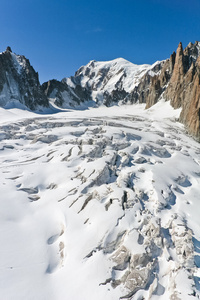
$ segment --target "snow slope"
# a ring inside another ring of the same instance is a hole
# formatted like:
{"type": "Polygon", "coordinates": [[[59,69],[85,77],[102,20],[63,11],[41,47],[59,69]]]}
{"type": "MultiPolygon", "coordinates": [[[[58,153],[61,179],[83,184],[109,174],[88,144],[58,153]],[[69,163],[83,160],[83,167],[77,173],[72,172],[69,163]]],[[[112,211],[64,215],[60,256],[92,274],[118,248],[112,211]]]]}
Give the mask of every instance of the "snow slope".
{"type": "Polygon", "coordinates": [[[1,195],[0,200],[0,299],[9,300],[70,300],[115,300],[119,298],[164,300],[175,299],[198,299],[200,295],[200,222],[199,218],[200,200],[200,145],[185,133],[183,125],[175,121],[181,110],[173,110],[167,102],[161,101],[148,110],[144,110],[144,105],[125,106],[108,108],[101,107],[83,111],[70,110],[48,115],[40,115],[15,109],[0,109],[0,191],[1,195]]]}

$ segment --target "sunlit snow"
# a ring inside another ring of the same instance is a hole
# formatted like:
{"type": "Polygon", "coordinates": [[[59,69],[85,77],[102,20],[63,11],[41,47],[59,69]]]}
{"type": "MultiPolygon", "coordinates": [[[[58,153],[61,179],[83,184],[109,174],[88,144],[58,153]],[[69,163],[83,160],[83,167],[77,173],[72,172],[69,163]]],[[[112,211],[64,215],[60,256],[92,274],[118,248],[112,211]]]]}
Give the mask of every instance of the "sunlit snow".
{"type": "Polygon", "coordinates": [[[102,107],[83,110],[68,110],[50,114],[38,114],[15,108],[11,109],[0,108],[0,168],[1,172],[0,195],[0,299],[7,300],[64,300],[116,300],[127,296],[134,300],[143,299],[199,299],[200,261],[200,221],[199,217],[200,205],[200,144],[188,136],[183,125],[177,122],[180,110],[173,110],[167,102],[161,101],[146,111],[143,105],[122,106],[108,108],[102,107]]]}

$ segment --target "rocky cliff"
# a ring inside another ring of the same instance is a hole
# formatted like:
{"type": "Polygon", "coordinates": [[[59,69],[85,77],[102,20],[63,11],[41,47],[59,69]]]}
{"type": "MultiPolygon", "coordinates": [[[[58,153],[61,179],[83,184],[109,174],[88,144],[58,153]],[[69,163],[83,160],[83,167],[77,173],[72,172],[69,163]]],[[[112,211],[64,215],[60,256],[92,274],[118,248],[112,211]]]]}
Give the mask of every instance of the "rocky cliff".
{"type": "Polygon", "coordinates": [[[66,83],[64,79],[62,81],[58,81],[54,79],[49,81],[44,83],[43,82],[42,89],[44,93],[48,98],[49,99],[54,99],[55,104],[61,107],[65,108],[70,107],[74,107],[81,104],[81,102],[88,101],[91,97],[90,92],[79,84],[78,83],[70,86],[66,83]]]}
{"type": "Polygon", "coordinates": [[[23,104],[32,110],[36,109],[38,105],[39,106],[48,106],[48,100],[42,90],[39,82],[38,75],[30,64],[29,60],[23,56],[12,53],[11,49],[9,46],[6,51],[0,54],[0,106],[4,107],[14,102],[18,101],[23,104]]]}
{"type": "Polygon", "coordinates": [[[200,80],[200,43],[195,41],[195,44],[190,43],[183,51],[182,44],[180,43],[177,50],[176,55],[174,67],[172,76],[166,91],[164,95],[167,100],[170,100],[171,105],[175,108],[182,107],[182,111],[180,117],[180,121],[185,124],[189,132],[193,135],[199,140],[200,138],[200,80]]]}

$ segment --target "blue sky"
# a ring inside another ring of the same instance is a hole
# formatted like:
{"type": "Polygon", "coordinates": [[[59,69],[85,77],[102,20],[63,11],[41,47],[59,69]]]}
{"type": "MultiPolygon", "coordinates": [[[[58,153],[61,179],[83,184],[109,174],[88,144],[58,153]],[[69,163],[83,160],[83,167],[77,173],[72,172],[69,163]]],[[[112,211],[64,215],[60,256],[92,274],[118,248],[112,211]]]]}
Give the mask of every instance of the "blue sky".
{"type": "Polygon", "coordinates": [[[99,1],[63,0],[1,0],[0,13],[0,51],[4,51],[9,44],[14,52],[25,55],[39,74],[41,83],[54,78],[60,80],[64,77],[73,75],[78,68],[93,59],[98,60],[109,60],[122,57],[136,64],[150,63],[170,57],[171,53],[177,49],[178,43],[182,41],[184,48],[189,43],[200,39],[200,0],[137,0],[103,0],[99,1]]]}

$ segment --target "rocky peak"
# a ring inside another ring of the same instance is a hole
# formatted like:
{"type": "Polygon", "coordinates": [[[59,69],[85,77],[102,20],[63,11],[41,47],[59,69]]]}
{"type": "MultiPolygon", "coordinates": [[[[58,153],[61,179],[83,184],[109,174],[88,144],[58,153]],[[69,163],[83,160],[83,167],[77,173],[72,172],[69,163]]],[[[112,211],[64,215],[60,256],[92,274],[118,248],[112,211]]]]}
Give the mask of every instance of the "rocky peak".
{"type": "Polygon", "coordinates": [[[149,77],[148,71],[142,79],[134,94],[134,98],[139,99],[140,96],[146,104],[146,108],[148,108],[155,104],[161,97],[169,101],[174,108],[182,107],[182,111],[180,117],[180,121],[186,125],[188,132],[194,136],[200,141],[200,42],[195,42],[194,44],[190,43],[183,51],[182,43],[179,43],[176,53],[174,51],[169,60],[166,60],[162,67],[160,72],[153,77],[149,77]]]}
{"type": "Polygon", "coordinates": [[[178,80],[183,76],[184,76],[186,69],[184,63],[184,57],[182,43],[180,42],[177,49],[175,61],[174,68],[172,76],[172,81],[174,80],[178,80]]]}
{"type": "Polygon", "coordinates": [[[153,73],[154,67],[145,74],[141,80],[141,81],[135,91],[134,96],[135,97],[139,96],[138,98],[139,102],[147,103],[146,104],[146,108],[148,108],[155,104],[158,100],[165,90],[168,83],[171,77],[175,59],[173,54],[171,58],[157,63],[157,67],[159,68],[159,72],[153,73]]]}
{"type": "Polygon", "coordinates": [[[65,80],[59,81],[58,81],[54,79],[49,81],[44,83],[43,82],[42,89],[47,98],[53,100],[56,105],[63,108],[74,107],[81,104],[81,103],[90,99],[90,93],[78,83],[72,83],[72,80],[70,85],[69,86],[65,80]]]}
{"type": "Polygon", "coordinates": [[[8,46],[6,50],[6,52],[12,52],[12,51],[10,46],[8,46]]]}
{"type": "Polygon", "coordinates": [[[184,50],[184,55],[186,56],[190,56],[193,62],[195,62],[199,56],[200,54],[200,42],[196,41],[194,44],[190,42],[186,48],[184,50]]]}
{"type": "Polygon", "coordinates": [[[38,105],[44,106],[48,106],[48,100],[42,91],[39,81],[37,72],[33,68],[30,64],[29,60],[23,56],[14,54],[9,46],[6,51],[0,54],[0,106],[4,107],[10,103],[13,103],[17,101],[25,105],[32,110],[36,109],[38,105]]]}
{"type": "Polygon", "coordinates": [[[180,117],[180,121],[185,124],[189,132],[193,135],[198,139],[200,139],[200,100],[200,61],[200,43],[195,41],[195,44],[190,43],[183,51],[181,42],[177,50],[174,68],[172,76],[165,93],[164,96],[167,100],[170,100],[171,105],[175,108],[182,107],[182,111],[180,117]]]}
{"type": "Polygon", "coordinates": [[[165,96],[167,99],[171,101],[171,105],[176,108],[181,107],[183,98],[181,91],[182,93],[184,89],[182,83],[182,82],[187,71],[188,71],[189,67],[188,60],[189,62],[189,56],[186,56],[183,54],[190,50],[184,51],[183,50],[182,43],[180,42],[177,49],[175,57],[175,61],[173,71],[169,85],[166,91],[165,96]]]}
{"type": "Polygon", "coordinates": [[[172,75],[172,73],[174,68],[176,56],[176,54],[174,51],[172,55],[171,53],[170,59],[169,70],[172,75]]]}
{"type": "Polygon", "coordinates": [[[199,56],[195,63],[188,72],[184,79],[183,84],[185,89],[185,93],[183,94],[182,95],[183,99],[182,110],[180,117],[180,121],[184,123],[186,126],[189,132],[193,135],[200,141],[200,56],[199,56]],[[188,78],[191,71],[193,73],[191,78],[191,75],[188,81],[188,78]]]}
{"type": "Polygon", "coordinates": [[[183,56],[183,49],[182,42],[179,43],[179,44],[176,52],[177,56],[183,56]]]}

